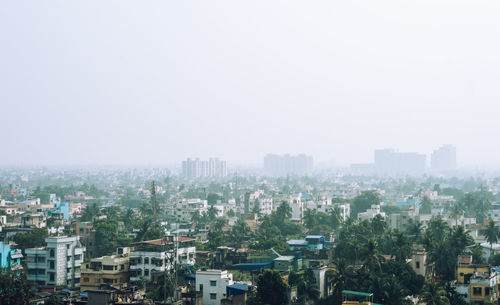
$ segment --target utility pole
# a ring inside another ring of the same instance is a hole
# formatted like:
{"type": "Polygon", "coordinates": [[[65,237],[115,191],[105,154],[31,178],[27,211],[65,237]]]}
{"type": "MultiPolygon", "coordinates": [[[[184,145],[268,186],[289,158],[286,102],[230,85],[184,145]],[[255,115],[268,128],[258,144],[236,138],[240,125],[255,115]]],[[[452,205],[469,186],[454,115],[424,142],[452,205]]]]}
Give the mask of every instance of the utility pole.
{"type": "Polygon", "coordinates": [[[151,193],[151,203],[153,215],[153,221],[156,225],[158,221],[157,215],[158,211],[158,204],[156,194],[156,187],[154,179],[152,182],[151,193]]]}

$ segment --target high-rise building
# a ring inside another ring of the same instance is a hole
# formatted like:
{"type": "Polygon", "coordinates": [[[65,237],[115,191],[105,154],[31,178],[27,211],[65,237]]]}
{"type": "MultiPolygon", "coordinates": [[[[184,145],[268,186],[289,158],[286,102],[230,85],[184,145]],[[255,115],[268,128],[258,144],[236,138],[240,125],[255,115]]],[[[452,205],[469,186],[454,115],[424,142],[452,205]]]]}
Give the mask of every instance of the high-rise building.
{"type": "Polygon", "coordinates": [[[426,167],[426,157],[424,154],[412,153],[404,153],[396,152],[391,149],[383,149],[381,150],[375,150],[374,157],[374,169],[377,174],[388,175],[421,175],[425,173],[426,167]]]}
{"type": "Polygon", "coordinates": [[[288,154],[282,155],[267,154],[264,159],[264,169],[266,173],[272,176],[277,176],[298,175],[296,176],[308,175],[312,173],[313,165],[313,161],[312,157],[302,154],[296,156],[292,156],[288,154]]]}
{"type": "Polygon", "coordinates": [[[456,169],[456,148],[452,145],[443,145],[438,149],[433,151],[431,155],[431,168],[435,170],[452,170],[456,169]]]}
{"type": "Polygon", "coordinates": [[[223,160],[216,158],[211,158],[208,160],[192,159],[188,158],[188,159],[182,162],[182,176],[188,179],[200,178],[215,177],[221,178],[227,176],[227,162],[223,160]]]}

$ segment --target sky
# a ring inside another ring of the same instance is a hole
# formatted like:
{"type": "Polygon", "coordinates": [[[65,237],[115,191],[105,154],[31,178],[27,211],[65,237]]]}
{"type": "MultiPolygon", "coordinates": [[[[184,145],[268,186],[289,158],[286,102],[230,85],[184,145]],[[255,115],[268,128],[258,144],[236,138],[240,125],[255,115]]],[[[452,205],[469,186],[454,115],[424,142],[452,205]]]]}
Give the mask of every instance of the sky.
{"type": "Polygon", "coordinates": [[[457,146],[457,160],[460,166],[500,166],[500,55],[500,2],[496,0],[460,0],[268,1],[132,1],[128,0],[22,1],[0,0],[0,165],[171,164],[189,157],[220,157],[233,164],[261,164],[266,153],[305,153],[313,156],[316,163],[342,164],[373,162],[373,149],[392,148],[402,152],[413,151],[428,154],[444,143],[457,146]]]}

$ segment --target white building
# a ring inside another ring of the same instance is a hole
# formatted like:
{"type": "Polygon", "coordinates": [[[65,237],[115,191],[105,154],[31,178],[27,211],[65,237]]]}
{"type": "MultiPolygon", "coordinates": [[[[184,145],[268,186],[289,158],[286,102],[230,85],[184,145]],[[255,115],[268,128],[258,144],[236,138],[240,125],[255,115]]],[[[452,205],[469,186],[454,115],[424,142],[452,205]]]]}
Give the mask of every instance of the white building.
{"type": "Polygon", "coordinates": [[[162,272],[166,270],[170,270],[174,264],[184,264],[195,265],[195,258],[196,248],[188,245],[194,242],[194,239],[182,236],[176,237],[172,236],[171,241],[161,239],[145,241],[140,244],[149,245],[149,249],[141,251],[140,246],[135,250],[130,253],[130,281],[135,282],[140,281],[142,277],[148,280],[152,280],[152,274],[156,272],[162,272]],[[177,243],[177,250],[176,252],[175,247],[177,243]]]}
{"type": "Polygon", "coordinates": [[[233,280],[232,273],[229,273],[225,270],[198,270],[196,273],[196,291],[201,291],[202,295],[203,305],[217,305],[221,304],[221,300],[226,297],[226,287],[233,284],[233,280]]]}
{"type": "Polygon", "coordinates": [[[371,205],[371,208],[367,210],[368,211],[362,213],[358,213],[358,219],[363,220],[367,219],[368,220],[372,219],[377,215],[381,215],[384,219],[386,216],[386,214],[380,210],[380,205],[371,205]]]}
{"type": "Polygon", "coordinates": [[[28,280],[33,281],[38,285],[56,285],[63,286],[78,287],[80,282],[80,267],[83,262],[85,248],[80,245],[79,236],[68,237],[60,236],[55,237],[49,237],[45,239],[47,247],[26,249],[26,255],[28,274],[28,280]]]}
{"type": "Polygon", "coordinates": [[[202,200],[198,198],[194,199],[182,199],[176,202],[168,208],[171,215],[175,217],[177,221],[182,222],[189,222],[192,218],[195,213],[201,214],[207,212],[208,206],[207,200],[202,200]]]}

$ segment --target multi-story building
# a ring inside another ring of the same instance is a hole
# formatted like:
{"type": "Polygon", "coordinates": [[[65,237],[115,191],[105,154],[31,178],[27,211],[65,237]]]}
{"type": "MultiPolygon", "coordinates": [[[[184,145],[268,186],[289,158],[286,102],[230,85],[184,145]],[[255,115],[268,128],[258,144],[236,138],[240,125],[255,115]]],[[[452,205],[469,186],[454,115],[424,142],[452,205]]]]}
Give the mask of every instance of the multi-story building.
{"type": "Polygon", "coordinates": [[[100,285],[105,284],[118,288],[124,284],[128,283],[129,277],[129,268],[130,248],[126,247],[118,248],[115,254],[111,256],[105,256],[91,259],[90,261],[84,263],[81,268],[80,289],[82,291],[93,289],[98,289],[100,285]]]}
{"type": "Polygon", "coordinates": [[[182,173],[184,178],[191,179],[197,178],[216,177],[221,178],[227,176],[227,162],[223,160],[216,158],[211,158],[208,160],[192,159],[188,158],[188,159],[182,162],[182,173]]]}
{"type": "Polygon", "coordinates": [[[292,156],[287,154],[281,155],[267,154],[264,159],[264,169],[267,174],[273,176],[281,176],[294,175],[298,176],[311,175],[313,168],[313,161],[312,157],[302,154],[296,156],[292,156]]]}
{"type": "Polygon", "coordinates": [[[396,152],[391,149],[384,149],[380,150],[375,150],[374,165],[374,169],[377,174],[386,175],[404,175],[408,174],[413,175],[421,175],[425,173],[426,167],[426,157],[424,154],[412,153],[404,153],[396,152]]]}
{"type": "Polygon", "coordinates": [[[431,168],[434,170],[452,170],[456,169],[456,148],[452,145],[443,145],[438,149],[433,151],[431,155],[431,168]]]}
{"type": "Polygon", "coordinates": [[[386,216],[387,215],[383,212],[381,212],[381,208],[380,205],[371,205],[371,208],[366,211],[367,212],[358,213],[358,219],[363,220],[367,219],[368,220],[372,219],[377,215],[381,215],[384,219],[386,216]]]}
{"type": "Polygon", "coordinates": [[[192,218],[195,213],[197,213],[200,215],[208,210],[208,204],[207,200],[203,200],[196,198],[198,199],[182,199],[169,205],[167,208],[169,215],[175,216],[176,221],[183,222],[189,222],[192,218]]]}
{"type": "Polygon", "coordinates": [[[9,244],[5,244],[2,242],[0,242],[0,268],[13,267],[21,266],[21,264],[20,260],[23,256],[20,249],[16,250],[12,249],[11,248],[9,244]]]}
{"type": "Polygon", "coordinates": [[[75,287],[79,286],[80,282],[80,267],[83,262],[85,248],[81,246],[78,236],[67,237],[65,236],[59,236],[55,237],[49,237],[45,239],[46,247],[26,249],[25,251],[27,262],[28,276],[28,280],[33,281],[39,285],[61,285],[75,287]]]}
{"type": "Polygon", "coordinates": [[[22,215],[21,220],[22,227],[31,227],[42,228],[46,227],[47,223],[46,222],[46,217],[44,213],[26,213],[22,215]]]}
{"type": "Polygon", "coordinates": [[[496,272],[496,268],[492,268],[490,265],[474,264],[470,258],[470,262],[464,263],[460,262],[461,257],[459,257],[459,262],[457,270],[457,280],[454,285],[457,292],[463,295],[468,303],[476,305],[483,304],[492,304],[496,302],[498,290],[497,285],[500,275],[496,272]]]}
{"type": "Polygon", "coordinates": [[[187,237],[167,236],[167,238],[140,242],[130,254],[130,281],[135,282],[140,281],[142,277],[151,280],[154,273],[160,273],[171,269],[176,264],[181,264],[194,265],[196,249],[194,245],[195,239],[187,237]]]}
{"type": "Polygon", "coordinates": [[[221,300],[227,297],[226,292],[227,294],[227,286],[233,285],[233,280],[232,273],[228,273],[227,270],[198,270],[196,273],[196,291],[201,292],[204,305],[217,305],[221,304],[221,300]]]}

